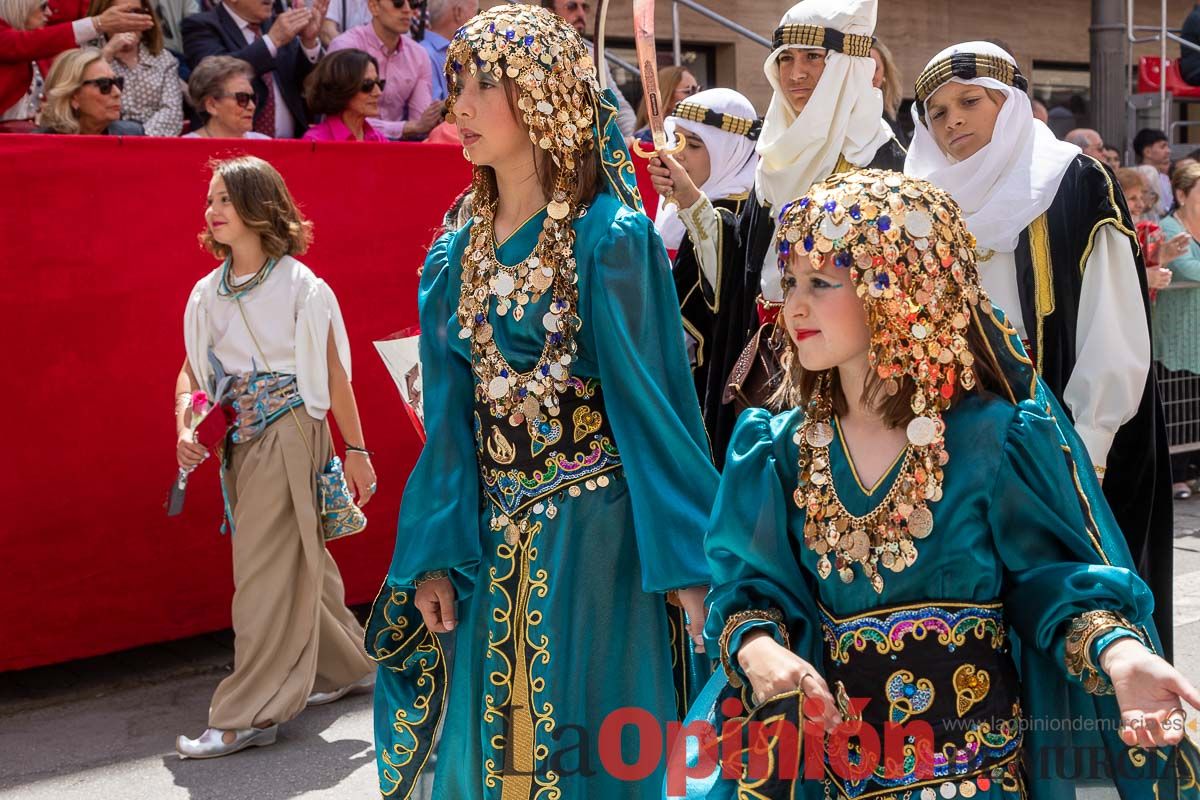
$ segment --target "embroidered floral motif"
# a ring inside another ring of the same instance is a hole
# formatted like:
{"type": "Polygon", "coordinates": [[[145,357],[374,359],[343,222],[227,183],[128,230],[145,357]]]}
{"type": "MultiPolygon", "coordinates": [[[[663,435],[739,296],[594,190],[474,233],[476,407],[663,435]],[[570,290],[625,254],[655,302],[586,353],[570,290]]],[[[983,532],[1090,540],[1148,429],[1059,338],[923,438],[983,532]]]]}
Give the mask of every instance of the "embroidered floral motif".
{"type": "Polygon", "coordinates": [[[848,663],[853,652],[862,652],[871,644],[880,655],[902,651],[908,638],[923,640],[931,633],[936,633],[938,642],[952,651],[965,643],[967,635],[974,635],[978,640],[990,639],[993,648],[998,649],[1004,645],[1006,634],[1001,604],[955,607],[917,606],[893,611],[882,617],[865,615],[839,620],[821,609],[824,636],[829,645],[831,660],[843,664],[848,663]]]}
{"type": "Polygon", "coordinates": [[[987,695],[990,689],[991,682],[989,673],[971,664],[963,664],[954,673],[952,682],[956,697],[956,708],[959,718],[963,717],[972,706],[982,701],[987,695]]]}
{"type": "Polygon", "coordinates": [[[916,679],[910,670],[898,670],[890,676],[885,687],[885,694],[889,702],[889,718],[892,723],[898,725],[902,724],[912,717],[924,713],[932,706],[935,698],[935,690],[931,681],[924,678],[916,679]]]}

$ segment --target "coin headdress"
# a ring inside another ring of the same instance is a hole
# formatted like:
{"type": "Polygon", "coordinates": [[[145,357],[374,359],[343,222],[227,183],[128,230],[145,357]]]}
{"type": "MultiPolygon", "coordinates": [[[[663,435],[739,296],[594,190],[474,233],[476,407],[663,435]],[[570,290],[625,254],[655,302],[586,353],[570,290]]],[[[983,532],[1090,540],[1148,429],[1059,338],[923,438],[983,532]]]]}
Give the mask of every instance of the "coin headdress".
{"type": "Polygon", "coordinates": [[[813,186],[805,196],[782,207],[776,234],[782,269],[794,251],[807,256],[814,270],[845,271],[865,304],[871,335],[868,361],[889,396],[908,391],[913,418],[906,429],[909,446],[899,475],[886,499],[866,517],[852,517],[837,498],[829,471],[828,446],[833,439],[829,374],[822,376],[809,402],[808,413],[797,435],[800,448],[799,480],[794,500],[808,512],[804,540],[820,557],[817,568],[824,578],[836,570],[843,581],[852,581],[855,562],[879,593],[883,587],[881,568],[899,572],[917,560],[914,541],[930,535],[934,519],[927,505],[942,499],[943,468],[947,462],[942,415],[961,390],[975,388],[974,355],[968,347],[967,334],[975,307],[991,308],[978,280],[973,238],[964,226],[959,208],[945,192],[924,181],[881,170],[862,170],[837,176],[813,186]]]}
{"type": "Polygon", "coordinates": [[[583,155],[597,149],[603,174],[600,191],[610,191],[636,210],[641,208],[630,158],[615,123],[616,108],[610,92],[600,92],[590,51],[578,33],[559,16],[536,5],[502,5],[481,12],[457,31],[447,51],[448,119],[455,122],[454,107],[461,91],[460,76],[485,73],[498,82],[511,81],[517,92],[516,108],[534,146],[550,158],[557,169],[542,230],[532,254],[515,267],[501,264],[495,255],[494,218],[497,199],[487,167],[475,166],[472,193],[473,216],[469,242],[462,259],[462,288],[458,310],[462,338],[470,340],[478,397],[487,401],[492,414],[514,425],[545,426],[559,411],[558,395],[565,390],[576,349],[575,336],[583,323],[579,316],[573,220],[582,213],[578,189],[583,155]],[[521,373],[509,363],[495,342],[489,318],[494,298],[496,314],[522,320],[524,312],[547,293],[553,297],[547,312],[540,317],[547,340],[542,355],[531,371],[521,373]]]}

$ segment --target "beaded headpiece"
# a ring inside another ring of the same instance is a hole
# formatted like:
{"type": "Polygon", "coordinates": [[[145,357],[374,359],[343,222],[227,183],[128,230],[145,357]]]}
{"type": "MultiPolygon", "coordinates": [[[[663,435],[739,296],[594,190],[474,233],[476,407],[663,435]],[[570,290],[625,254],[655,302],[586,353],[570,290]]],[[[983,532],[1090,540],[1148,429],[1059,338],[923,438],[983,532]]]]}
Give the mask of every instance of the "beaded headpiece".
{"type": "Polygon", "coordinates": [[[969,52],[956,52],[944,58],[932,62],[920,73],[915,84],[915,107],[923,124],[925,120],[925,104],[936,91],[954,78],[969,80],[980,78],[990,78],[1024,92],[1028,90],[1028,82],[1014,61],[992,54],[969,52]]]}
{"type": "Polygon", "coordinates": [[[708,125],[733,134],[744,136],[753,141],[758,140],[762,127],[762,120],[758,118],[751,119],[728,113],[719,112],[700,103],[692,101],[684,101],[677,104],[671,112],[671,116],[687,121],[708,125]]]}
{"type": "Polygon", "coordinates": [[[457,77],[464,70],[473,75],[482,70],[499,82],[507,76],[519,89],[518,107],[534,144],[546,151],[558,166],[571,170],[575,168],[575,155],[594,147],[595,98],[600,92],[592,57],[586,45],[575,29],[553,12],[537,6],[512,4],[494,7],[478,14],[457,31],[447,50],[446,71],[449,87],[447,102],[448,120],[453,121],[454,105],[459,93],[457,77]]]}
{"type": "Polygon", "coordinates": [[[879,565],[898,572],[917,560],[912,538],[922,539],[931,533],[934,519],[926,504],[942,498],[942,468],[949,459],[944,446],[942,415],[961,388],[970,391],[975,385],[974,357],[966,341],[974,305],[991,310],[978,278],[973,236],[966,230],[959,208],[947,193],[924,181],[882,170],[862,170],[839,175],[813,186],[806,196],[782,207],[777,232],[781,270],[794,251],[807,256],[814,270],[845,271],[865,304],[871,337],[868,361],[889,396],[911,390],[910,408],[915,416],[907,428],[909,450],[889,502],[882,503],[870,520],[839,513],[840,503],[831,502],[827,447],[833,438],[829,405],[829,375],[819,381],[798,438],[801,451],[797,503],[808,510],[806,539],[826,563],[818,569],[829,575],[828,553],[836,554],[836,568],[844,581],[852,580],[851,563],[859,563],[877,591],[883,590],[879,565]]]}

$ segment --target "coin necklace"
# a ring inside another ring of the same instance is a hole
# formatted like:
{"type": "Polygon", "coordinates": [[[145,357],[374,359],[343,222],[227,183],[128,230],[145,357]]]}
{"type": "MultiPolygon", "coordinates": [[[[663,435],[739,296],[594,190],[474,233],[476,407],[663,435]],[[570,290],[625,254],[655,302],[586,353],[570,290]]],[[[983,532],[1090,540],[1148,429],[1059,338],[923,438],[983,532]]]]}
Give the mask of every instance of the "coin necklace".
{"type": "Polygon", "coordinates": [[[515,266],[505,266],[496,256],[494,234],[495,201],[482,203],[474,216],[469,242],[462,260],[462,284],[457,315],[461,327],[460,338],[470,340],[477,399],[487,402],[494,417],[507,419],[513,427],[524,423],[532,428],[559,413],[559,395],[566,391],[569,369],[577,348],[575,336],[582,324],[577,312],[578,292],[571,209],[561,192],[554,193],[532,254],[515,266]],[[546,331],[545,346],[534,368],[525,373],[515,370],[500,351],[489,320],[492,298],[496,298],[496,314],[522,320],[527,306],[538,301],[549,290],[553,299],[541,322],[546,331]]]}
{"type": "Polygon", "coordinates": [[[853,582],[856,563],[877,593],[884,591],[883,569],[898,573],[915,563],[919,554],[914,541],[928,537],[933,529],[933,516],[926,503],[941,499],[942,472],[935,444],[941,441],[940,420],[917,416],[907,427],[909,446],[898,474],[884,499],[864,517],[850,514],[838,496],[830,468],[829,447],[834,438],[829,397],[828,372],[819,379],[808,406],[806,418],[793,437],[799,448],[798,483],[792,499],[806,513],[804,544],[818,556],[817,572],[825,580],[835,571],[843,583],[853,582]]]}

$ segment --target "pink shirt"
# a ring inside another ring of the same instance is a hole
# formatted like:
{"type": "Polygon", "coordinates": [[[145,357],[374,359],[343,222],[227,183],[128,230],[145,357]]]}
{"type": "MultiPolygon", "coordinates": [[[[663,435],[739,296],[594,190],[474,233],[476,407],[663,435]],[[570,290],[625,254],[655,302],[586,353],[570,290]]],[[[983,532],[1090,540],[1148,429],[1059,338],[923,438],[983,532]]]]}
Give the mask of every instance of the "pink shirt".
{"type": "MultiPolygon", "coordinates": [[[[358,142],[353,133],[338,116],[327,116],[322,122],[309,127],[301,139],[307,141],[334,142],[358,142]]],[[[363,137],[362,142],[388,142],[387,138],[377,131],[369,124],[365,124],[363,128],[363,137]]]]}
{"type": "Polygon", "coordinates": [[[379,75],[388,82],[380,101],[380,118],[373,118],[368,121],[384,136],[390,139],[402,138],[405,121],[418,117],[432,102],[432,66],[427,52],[407,35],[401,36],[393,53],[387,53],[383,42],[374,30],[373,22],[350,29],[333,39],[328,48],[329,52],[347,49],[359,49],[373,56],[379,64],[379,75]]]}

